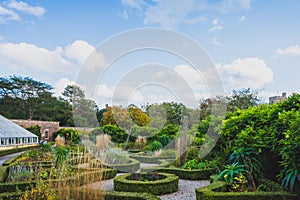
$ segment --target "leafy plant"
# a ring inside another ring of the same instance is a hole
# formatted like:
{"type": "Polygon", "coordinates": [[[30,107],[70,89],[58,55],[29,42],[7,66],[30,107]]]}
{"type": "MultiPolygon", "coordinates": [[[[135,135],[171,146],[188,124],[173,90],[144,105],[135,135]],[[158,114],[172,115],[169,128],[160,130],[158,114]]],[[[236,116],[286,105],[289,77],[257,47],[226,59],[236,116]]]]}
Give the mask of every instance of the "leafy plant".
{"type": "Polygon", "coordinates": [[[61,168],[65,161],[66,159],[67,161],[69,151],[67,151],[69,150],[61,146],[55,148],[56,162],[55,160],[56,167],[57,167],[61,168]]]}
{"type": "Polygon", "coordinates": [[[154,141],[150,144],[151,148],[151,151],[156,151],[162,148],[163,146],[160,142],[155,140],[156,141],[154,141]]]}
{"type": "Polygon", "coordinates": [[[238,165],[238,163],[232,163],[234,164],[227,165],[223,171],[218,175],[218,179],[224,179],[226,183],[232,185],[235,177],[240,177],[242,174],[244,177],[243,173],[245,174],[250,173],[246,170],[245,170],[243,165],[238,165]]]}
{"type": "MultiPolygon", "coordinates": [[[[286,188],[290,187],[289,188],[290,192],[294,192],[296,189],[296,187],[297,183],[299,188],[299,186],[300,180],[300,169],[298,168],[292,168],[284,171],[285,176],[284,177],[282,181],[282,186],[286,188]]],[[[298,191],[299,189],[298,187],[298,191]]]]}
{"type": "Polygon", "coordinates": [[[237,163],[240,165],[243,165],[248,171],[249,172],[247,176],[253,188],[256,188],[256,181],[258,177],[262,176],[262,166],[260,162],[257,158],[258,155],[257,154],[254,150],[253,148],[245,148],[241,147],[243,148],[238,148],[234,150],[234,151],[230,156],[229,160],[232,162],[237,163]]]}

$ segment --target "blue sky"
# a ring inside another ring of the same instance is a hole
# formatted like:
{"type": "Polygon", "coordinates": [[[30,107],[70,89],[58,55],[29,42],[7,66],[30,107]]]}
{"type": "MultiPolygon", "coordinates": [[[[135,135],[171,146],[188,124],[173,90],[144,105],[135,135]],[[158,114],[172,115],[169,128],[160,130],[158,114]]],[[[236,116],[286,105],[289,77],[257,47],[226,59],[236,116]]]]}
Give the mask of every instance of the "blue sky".
{"type": "MultiPolygon", "coordinates": [[[[257,0],[136,0],[84,1],[6,0],[0,2],[0,73],[2,77],[14,74],[33,77],[35,79],[49,83],[55,86],[55,91],[58,95],[66,85],[75,82],[81,66],[96,46],[108,38],[121,32],[136,28],[153,27],[159,27],[177,31],[187,35],[199,43],[207,52],[219,71],[224,84],[225,91],[229,92],[234,89],[244,88],[263,89],[261,95],[265,98],[274,95],[279,95],[283,92],[299,92],[300,56],[300,28],[299,24],[300,14],[300,0],[275,0],[271,1],[257,0]]],[[[187,78],[189,83],[201,87],[201,80],[192,76],[193,72],[186,62],[172,56],[160,54],[156,52],[140,52],[121,59],[112,65],[103,81],[94,89],[98,104],[102,105],[111,98],[118,81],[131,67],[151,62],[162,63],[171,67],[178,73],[187,78]]],[[[134,102],[142,104],[151,98],[151,101],[160,101],[172,99],[171,94],[165,96],[156,89],[145,88],[137,90],[133,96],[134,102]],[[156,95],[150,92],[157,91],[156,95]]],[[[209,96],[208,92],[201,91],[200,97],[209,96]]]]}

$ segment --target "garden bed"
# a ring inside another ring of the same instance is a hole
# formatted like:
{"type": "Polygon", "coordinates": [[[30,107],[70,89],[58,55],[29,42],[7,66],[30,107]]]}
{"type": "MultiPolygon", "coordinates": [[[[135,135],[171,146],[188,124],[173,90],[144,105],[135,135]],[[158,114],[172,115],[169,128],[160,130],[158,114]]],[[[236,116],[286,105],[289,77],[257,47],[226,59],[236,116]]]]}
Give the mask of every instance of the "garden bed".
{"type": "Polygon", "coordinates": [[[138,171],[140,168],[140,161],[131,158],[130,160],[129,158],[129,163],[121,164],[105,164],[104,162],[103,166],[106,167],[118,170],[118,172],[124,172],[129,173],[138,171]]]}
{"type": "MultiPolygon", "coordinates": [[[[161,173],[156,174],[160,177],[160,180],[147,181],[141,180],[129,180],[132,175],[133,174],[126,174],[118,176],[114,178],[114,188],[116,191],[131,192],[149,192],[153,194],[158,195],[165,194],[177,191],[178,189],[178,185],[179,177],[173,174],[161,173]]],[[[141,173],[142,176],[147,174],[145,173],[141,173]]]]}

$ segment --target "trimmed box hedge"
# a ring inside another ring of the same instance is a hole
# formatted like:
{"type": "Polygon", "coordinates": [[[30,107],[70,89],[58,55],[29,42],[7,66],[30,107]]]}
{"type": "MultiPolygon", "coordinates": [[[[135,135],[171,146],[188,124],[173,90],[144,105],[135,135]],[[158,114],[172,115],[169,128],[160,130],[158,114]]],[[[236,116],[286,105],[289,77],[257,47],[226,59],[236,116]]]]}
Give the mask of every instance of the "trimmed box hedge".
{"type": "Polygon", "coordinates": [[[0,183],[2,183],[6,181],[6,178],[8,174],[8,166],[0,166],[0,183]]]}
{"type": "Polygon", "coordinates": [[[7,155],[16,153],[32,149],[39,147],[38,143],[37,145],[35,145],[24,147],[20,147],[16,146],[16,148],[4,150],[0,150],[0,157],[5,156],[7,155]]]}
{"type": "MultiPolygon", "coordinates": [[[[146,181],[130,180],[126,179],[132,174],[126,174],[118,176],[114,178],[114,187],[115,191],[134,192],[150,192],[151,194],[158,195],[165,194],[177,191],[178,189],[178,185],[179,179],[177,175],[164,173],[159,173],[159,175],[165,176],[165,178],[160,180],[152,181],[146,181]]],[[[141,174],[145,174],[147,173],[143,173],[141,174]]]]}
{"type": "Polygon", "coordinates": [[[281,200],[296,200],[298,199],[296,195],[283,191],[274,191],[266,192],[262,191],[250,192],[226,192],[226,183],[222,181],[216,181],[211,184],[211,185],[201,188],[196,189],[196,199],[199,200],[250,200],[248,199],[255,200],[274,200],[272,199],[281,200]]]}
{"type": "Polygon", "coordinates": [[[129,173],[138,171],[140,168],[140,161],[139,161],[135,159],[129,158],[130,162],[125,164],[105,164],[104,162],[103,166],[114,169],[118,170],[118,172],[124,172],[129,173]]]}
{"type": "Polygon", "coordinates": [[[158,160],[158,162],[159,162],[157,166],[150,166],[141,168],[141,172],[145,172],[158,171],[158,169],[165,168],[169,166],[170,164],[170,162],[166,160],[158,160]]]}
{"type": "Polygon", "coordinates": [[[191,180],[200,180],[209,179],[211,175],[215,173],[215,170],[211,169],[207,169],[191,170],[184,169],[178,168],[162,168],[158,169],[158,172],[161,172],[173,174],[178,175],[180,179],[191,180]]]}

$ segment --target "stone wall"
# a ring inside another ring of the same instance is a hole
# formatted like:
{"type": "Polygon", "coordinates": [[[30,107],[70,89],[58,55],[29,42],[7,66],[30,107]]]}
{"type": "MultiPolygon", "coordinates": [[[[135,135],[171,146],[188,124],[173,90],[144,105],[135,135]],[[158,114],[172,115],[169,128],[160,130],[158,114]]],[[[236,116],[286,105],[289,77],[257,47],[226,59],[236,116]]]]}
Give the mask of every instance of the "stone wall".
{"type": "Polygon", "coordinates": [[[37,125],[41,127],[41,140],[53,141],[54,139],[52,134],[60,129],[59,124],[59,122],[46,121],[28,120],[18,120],[12,119],[11,121],[15,123],[24,128],[28,128],[32,126],[36,126],[37,125]]]}

